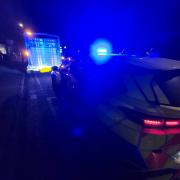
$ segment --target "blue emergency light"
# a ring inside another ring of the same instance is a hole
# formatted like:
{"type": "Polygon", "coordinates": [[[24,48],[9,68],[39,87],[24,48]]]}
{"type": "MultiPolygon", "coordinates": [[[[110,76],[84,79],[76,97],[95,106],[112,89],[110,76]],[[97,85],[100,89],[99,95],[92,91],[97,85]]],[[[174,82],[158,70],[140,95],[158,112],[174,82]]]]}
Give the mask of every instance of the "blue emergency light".
{"type": "Polygon", "coordinates": [[[90,50],[90,54],[95,63],[99,65],[103,64],[107,62],[108,62],[111,57],[112,51],[112,46],[110,42],[104,39],[99,39],[95,41],[92,45],[90,50]]]}

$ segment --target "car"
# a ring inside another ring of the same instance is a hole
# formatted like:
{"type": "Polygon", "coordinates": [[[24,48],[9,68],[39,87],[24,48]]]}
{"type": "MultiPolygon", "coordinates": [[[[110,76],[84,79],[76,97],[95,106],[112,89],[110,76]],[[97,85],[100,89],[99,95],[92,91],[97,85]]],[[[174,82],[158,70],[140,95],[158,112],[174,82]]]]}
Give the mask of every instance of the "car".
{"type": "Polygon", "coordinates": [[[53,66],[52,69],[51,76],[53,89],[55,93],[56,96],[59,97],[62,95],[65,96],[65,94],[70,94],[71,89],[75,88],[74,87],[74,83],[72,74],[70,74],[68,68],[67,68],[63,65],[62,65],[58,68],[57,66],[53,66]]]}
{"type": "Polygon", "coordinates": [[[117,74],[116,69],[120,69],[118,73],[120,78],[121,84],[124,87],[122,92],[109,97],[108,102],[98,105],[98,117],[112,129],[117,134],[124,139],[138,148],[146,164],[149,169],[172,168],[179,169],[179,156],[176,155],[180,152],[180,73],[180,61],[157,57],[140,57],[129,57],[120,62],[117,63],[118,68],[113,67],[114,74],[117,74]]]}
{"type": "Polygon", "coordinates": [[[82,75],[78,77],[75,73],[64,73],[61,68],[57,68],[52,71],[52,79],[54,86],[65,86],[66,92],[71,92],[67,89],[73,89],[75,94],[79,92],[79,96],[86,106],[90,105],[96,110],[98,118],[105,123],[108,127],[122,138],[138,148],[148,168],[154,170],[165,168],[171,168],[178,169],[179,165],[180,153],[180,87],[180,61],[165,58],[155,57],[145,57],[125,56],[114,57],[104,65],[98,66],[86,66],[86,70],[82,72],[84,74],[84,78],[82,82],[82,75]],[[69,83],[61,84],[62,79],[58,75],[59,73],[66,77],[67,81],[71,81],[73,85],[73,88],[67,85],[69,83]],[[78,91],[74,91],[77,87],[78,91]],[[82,87],[78,89],[81,84],[82,87]]]}

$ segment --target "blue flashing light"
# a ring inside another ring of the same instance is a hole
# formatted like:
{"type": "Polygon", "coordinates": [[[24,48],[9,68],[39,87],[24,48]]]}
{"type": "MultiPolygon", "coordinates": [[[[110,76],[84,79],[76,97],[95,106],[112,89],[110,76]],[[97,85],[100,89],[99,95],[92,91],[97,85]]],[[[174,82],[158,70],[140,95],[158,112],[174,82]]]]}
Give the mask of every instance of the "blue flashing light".
{"type": "Polygon", "coordinates": [[[99,39],[95,41],[92,45],[90,50],[90,54],[95,63],[99,65],[104,64],[111,58],[112,48],[112,46],[110,42],[104,39],[99,39]]]}
{"type": "Polygon", "coordinates": [[[97,49],[97,54],[100,56],[106,56],[108,52],[109,51],[105,48],[101,48],[97,49]]]}

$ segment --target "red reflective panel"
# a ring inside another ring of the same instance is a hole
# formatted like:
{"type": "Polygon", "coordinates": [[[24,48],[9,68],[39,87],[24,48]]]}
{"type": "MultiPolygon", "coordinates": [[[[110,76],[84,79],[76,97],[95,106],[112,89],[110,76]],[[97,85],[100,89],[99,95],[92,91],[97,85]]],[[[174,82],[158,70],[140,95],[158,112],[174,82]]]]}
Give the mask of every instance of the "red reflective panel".
{"type": "Polygon", "coordinates": [[[144,125],[149,126],[156,127],[160,127],[164,126],[164,121],[160,120],[151,120],[145,119],[144,121],[144,125]]]}
{"type": "Polygon", "coordinates": [[[167,127],[179,126],[180,124],[180,120],[167,120],[165,123],[167,127]]]}
{"type": "Polygon", "coordinates": [[[144,128],[144,133],[149,134],[158,135],[162,135],[160,136],[165,135],[167,135],[180,134],[180,128],[174,128],[176,127],[172,128],[163,129],[151,128],[146,128],[148,127],[144,128]]]}

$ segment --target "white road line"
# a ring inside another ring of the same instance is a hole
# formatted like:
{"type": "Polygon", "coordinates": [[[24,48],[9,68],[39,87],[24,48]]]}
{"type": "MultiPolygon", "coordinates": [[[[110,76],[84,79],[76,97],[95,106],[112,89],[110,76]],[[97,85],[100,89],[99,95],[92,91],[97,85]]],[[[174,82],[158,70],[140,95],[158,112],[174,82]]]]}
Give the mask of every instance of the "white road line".
{"type": "Polygon", "coordinates": [[[57,114],[53,106],[52,101],[52,100],[56,98],[54,97],[47,97],[47,101],[52,114],[55,119],[57,118],[57,114]]]}
{"type": "MultiPolygon", "coordinates": [[[[46,99],[48,103],[50,110],[52,114],[55,119],[57,118],[57,114],[53,106],[52,101],[54,99],[56,99],[56,97],[47,97],[46,99]]],[[[40,88],[41,91],[44,91],[44,89],[43,89],[40,81],[36,75],[35,78],[35,79],[37,83],[40,88]]],[[[32,95],[31,99],[32,98],[35,99],[36,98],[38,98],[32,95]]]]}
{"type": "Polygon", "coordinates": [[[29,92],[29,94],[36,94],[36,90],[34,89],[30,89],[29,92]]]}
{"type": "Polygon", "coordinates": [[[20,93],[21,99],[23,97],[24,93],[24,85],[25,79],[25,75],[23,75],[23,76],[20,83],[20,93]]]}
{"type": "Polygon", "coordinates": [[[35,78],[35,79],[40,88],[41,91],[43,91],[43,89],[41,85],[40,81],[37,77],[36,75],[35,78]]]}
{"type": "Polygon", "coordinates": [[[32,94],[31,96],[30,94],[30,99],[35,100],[37,99],[37,95],[36,94],[32,94]]]}

